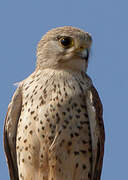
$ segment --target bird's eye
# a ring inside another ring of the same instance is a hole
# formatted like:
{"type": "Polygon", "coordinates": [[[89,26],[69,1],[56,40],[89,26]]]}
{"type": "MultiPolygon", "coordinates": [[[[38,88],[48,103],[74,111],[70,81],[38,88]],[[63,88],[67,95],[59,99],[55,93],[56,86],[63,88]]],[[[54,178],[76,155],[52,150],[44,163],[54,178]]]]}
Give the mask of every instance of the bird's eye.
{"type": "Polygon", "coordinates": [[[65,48],[69,48],[73,46],[74,44],[74,42],[72,38],[70,37],[61,37],[59,40],[60,44],[65,48]]]}

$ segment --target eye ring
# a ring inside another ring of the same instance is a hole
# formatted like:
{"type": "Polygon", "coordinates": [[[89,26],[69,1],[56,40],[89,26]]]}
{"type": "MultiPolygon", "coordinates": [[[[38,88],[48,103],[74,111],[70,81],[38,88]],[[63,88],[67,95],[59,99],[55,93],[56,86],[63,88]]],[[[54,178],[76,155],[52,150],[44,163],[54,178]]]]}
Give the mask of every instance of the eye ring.
{"type": "Polygon", "coordinates": [[[72,37],[64,36],[62,37],[60,37],[59,40],[60,43],[63,48],[67,49],[73,46],[74,44],[73,38],[72,37]]]}

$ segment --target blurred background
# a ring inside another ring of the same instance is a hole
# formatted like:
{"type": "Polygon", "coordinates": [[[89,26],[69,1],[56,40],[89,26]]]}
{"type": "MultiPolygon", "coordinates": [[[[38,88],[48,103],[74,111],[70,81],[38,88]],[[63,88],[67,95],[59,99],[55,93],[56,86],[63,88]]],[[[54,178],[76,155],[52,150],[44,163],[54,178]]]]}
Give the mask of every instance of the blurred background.
{"type": "Polygon", "coordinates": [[[1,68],[0,72],[1,90],[0,97],[1,101],[0,106],[0,161],[0,165],[1,179],[8,180],[9,176],[3,149],[3,127],[5,116],[7,111],[7,107],[16,88],[13,84],[22,80],[32,73],[35,68],[36,56],[36,47],[39,40],[41,39],[42,35],[52,28],[67,25],[75,26],[91,33],[93,38],[93,43],[89,65],[88,69],[88,73],[91,77],[98,91],[102,101],[104,109],[104,121],[106,133],[105,154],[104,159],[104,163],[101,180],[123,180],[128,179],[127,153],[128,151],[127,135],[128,127],[128,107],[127,103],[128,97],[127,93],[128,85],[127,79],[128,77],[128,20],[128,0],[99,0],[95,1],[87,0],[81,0],[77,1],[71,0],[63,0],[65,1],[56,0],[52,1],[48,0],[29,1],[23,0],[22,1],[16,0],[5,0],[0,2],[0,62],[1,68]]]}

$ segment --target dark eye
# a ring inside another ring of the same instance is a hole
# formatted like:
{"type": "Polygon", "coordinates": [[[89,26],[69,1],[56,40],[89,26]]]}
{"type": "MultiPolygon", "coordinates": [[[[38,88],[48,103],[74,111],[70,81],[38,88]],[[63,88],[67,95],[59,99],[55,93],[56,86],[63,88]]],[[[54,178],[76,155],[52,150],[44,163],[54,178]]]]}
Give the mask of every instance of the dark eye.
{"type": "Polygon", "coordinates": [[[70,37],[61,37],[59,40],[59,41],[64,48],[69,48],[73,46],[74,44],[74,42],[72,38],[70,37]]]}

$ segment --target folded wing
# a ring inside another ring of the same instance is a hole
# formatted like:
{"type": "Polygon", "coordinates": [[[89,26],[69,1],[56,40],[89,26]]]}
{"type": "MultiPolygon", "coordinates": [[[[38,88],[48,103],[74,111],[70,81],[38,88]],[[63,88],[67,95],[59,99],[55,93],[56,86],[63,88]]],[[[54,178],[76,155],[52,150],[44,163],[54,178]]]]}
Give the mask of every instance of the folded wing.
{"type": "Polygon", "coordinates": [[[8,107],[8,111],[5,119],[4,128],[4,146],[7,162],[9,170],[10,175],[10,179],[13,180],[19,180],[17,164],[16,149],[16,139],[17,129],[18,121],[20,116],[22,105],[22,97],[21,86],[19,86],[13,96],[11,102],[8,107]]]}
{"type": "Polygon", "coordinates": [[[103,120],[103,110],[102,106],[98,93],[93,85],[92,85],[90,89],[87,92],[86,101],[88,112],[90,124],[91,131],[92,145],[92,180],[100,180],[102,168],[103,163],[104,147],[105,136],[103,120]]]}

